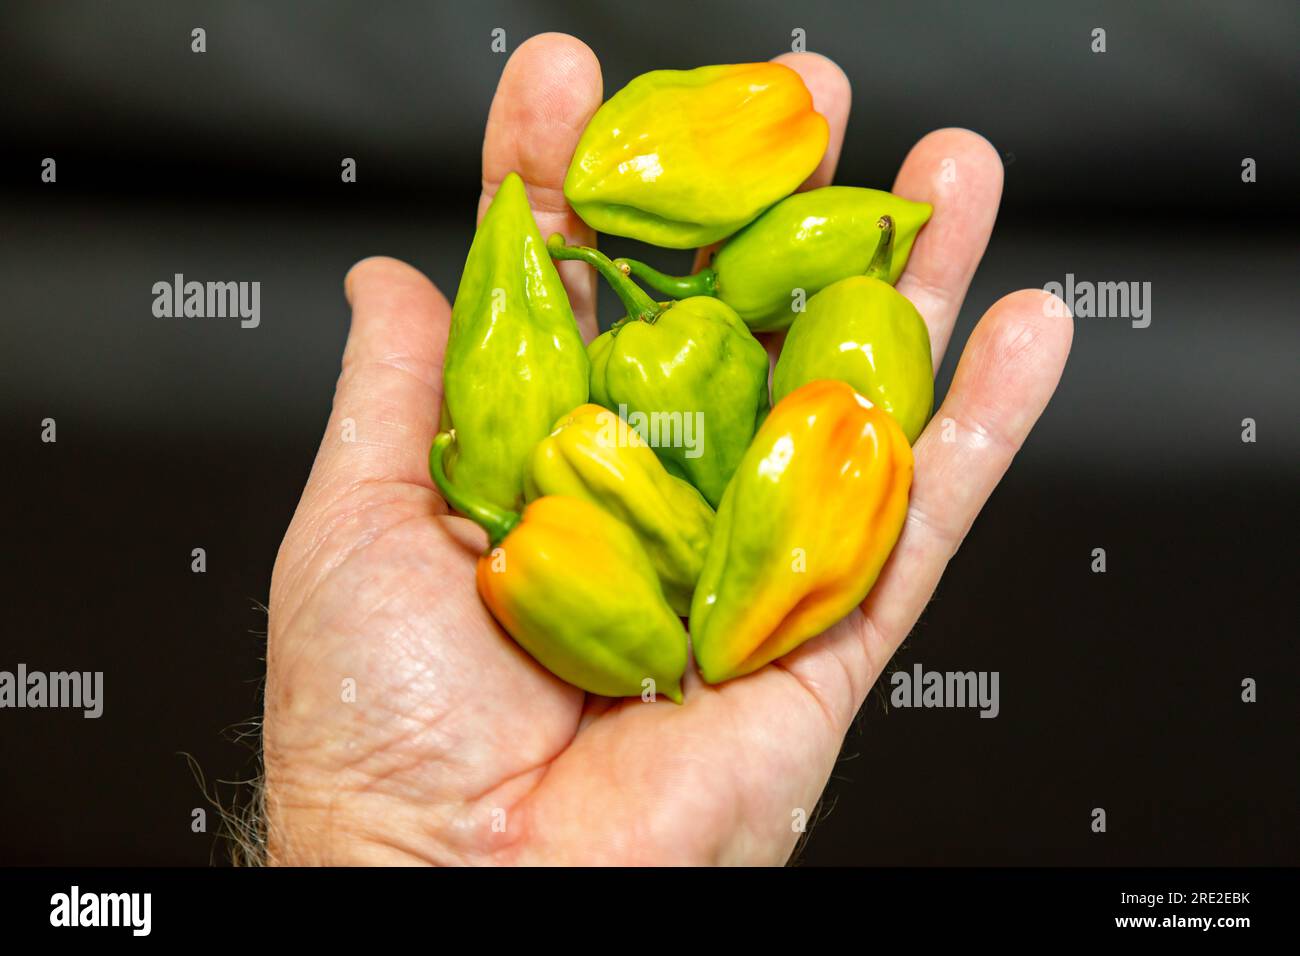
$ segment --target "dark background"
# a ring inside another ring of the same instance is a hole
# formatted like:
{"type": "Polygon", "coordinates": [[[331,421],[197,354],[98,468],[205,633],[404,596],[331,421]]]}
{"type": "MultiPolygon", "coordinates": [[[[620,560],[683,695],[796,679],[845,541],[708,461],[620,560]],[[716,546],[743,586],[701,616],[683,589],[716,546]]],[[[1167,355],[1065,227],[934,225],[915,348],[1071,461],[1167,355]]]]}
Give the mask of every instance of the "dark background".
{"type": "MultiPolygon", "coordinates": [[[[214,837],[190,832],[190,810],[205,803],[182,753],[191,753],[211,783],[252,772],[251,750],[229,731],[259,713],[268,576],[327,417],[348,320],[340,280],[353,261],[378,252],[412,261],[451,295],[474,227],[482,127],[505,56],[490,51],[490,30],[504,28],[511,51],[529,35],[555,29],[581,36],[601,58],[608,93],[646,69],[765,59],[788,48],[794,27],[849,73],[855,101],[837,182],[887,187],[909,146],[931,128],[962,124],[986,135],[1006,159],[1005,205],[953,338],[960,344],[980,314],[1003,293],[1065,279],[1152,282],[1152,325],[1081,317],[1061,390],[974,528],[896,665],[1001,672],[1001,717],[982,721],[973,710],[890,710],[873,694],[846,744],[803,863],[968,864],[1278,864],[1300,859],[1295,565],[1297,432],[1297,8],[1294,2],[1048,5],[1028,0],[990,4],[656,3],[652,4],[6,3],[0,39],[2,348],[5,610],[0,669],[104,670],[106,709],[98,721],[70,711],[0,711],[0,863],[208,863],[214,837]],[[151,286],[179,272],[197,278],[261,281],[262,324],[153,318],[151,286]],[[341,157],[358,159],[358,184],[339,183],[341,157]],[[39,182],[43,157],[58,159],[58,184],[39,182]],[[191,548],[207,548],[208,573],[190,573],[191,548]],[[1090,573],[1092,548],[1107,548],[1108,573],[1090,573]],[[1259,703],[1240,702],[1242,678],[1258,680],[1259,703]],[[1109,832],[1091,833],[1090,811],[1107,808],[1109,832]],[[207,29],[207,54],[189,52],[194,26],[207,29]],[[58,444],[39,441],[43,418],[57,419],[58,444]],[[1092,28],[1107,29],[1107,53],[1090,52],[1092,28]],[[1258,443],[1240,441],[1242,418],[1258,421],[1258,443]],[[1258,183],[1241,182],[1242,158],[1258,161],[1258,183]]],[[[687,269],[686,254],[656,253],[656,262],[687,269]]],[[[959,352],[944,360],[942,391],[959,352]]]]}

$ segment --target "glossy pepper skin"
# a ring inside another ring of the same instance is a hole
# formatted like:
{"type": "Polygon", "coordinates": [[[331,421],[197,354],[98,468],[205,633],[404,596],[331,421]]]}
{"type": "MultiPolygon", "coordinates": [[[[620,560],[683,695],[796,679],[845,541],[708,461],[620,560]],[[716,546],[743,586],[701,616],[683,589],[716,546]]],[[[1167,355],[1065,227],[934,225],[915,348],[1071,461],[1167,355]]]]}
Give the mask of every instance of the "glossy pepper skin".
{"type": "Polygon", "coordinates": [[[631,528],[653,563],[669,606],[682,617],[689,613],[690,603],[712,532],[714,512],[692,485],[669,474],[652,450],[618,414],[595,404],[586,404],[558,420],[552,433],[537,445],[525,477],[525,495],[529,502],[545,496],[565,496],[593,502],[631,528]]]}
{"type": "Polygon", "coordinates": [[[866,274],[839,280],[811,298],[788,332],[773,375],[773,401],[778,401],[804,384],[819,379],[837,379],[847,383],[873,403],[889,412],[899,423],[909,442],[915,442],[928,421],[933,405],[933,368],[928,327],[912,303],[883,279],[889,267],[892,226],[887,215],[880,220],[880,237],[876,255],[866,274]]]}
{"type": "Polygon", "coordinates": [[[548,433],[556,417],[588,400],[589,361],[563,285],[533,219],[522,180],[513,172],[505,178],[474,237],[455,300],[444,362],[443,429],[456,428],[458,439],[447,464],[449,474],[500,508],[516,508],[522,503],[524,468],[535,444],[548,433]]]}
{"type": "Polygon", "coordinates": [[[668,248],[686,248],[709,244],[734,233],[775,202],[794,191],[819,164],[828,143],[828,124],[814,109],[811,95],[796,71],[775,62],[703,67],[689,71],[659,70],[636,77],[599,108],[581,135],[564,183],[565,198],[584,221],[599,232],[625,236],[668,248]]]}
{"type": "Polygon", "coordinates": [[[564,245],[562,236],[553,235],[547,244],[555,258],[584,260],[598,269],[622,299],[628,314],[590,344],[591,371],[590,392],[592,401],[624,416],[634,425],[647,418],[652,447],[670,474],[687,479],[715,507],[769,405],[767,352],[729,307],[716,298],[696,297],[660,305],[652,301],[630,278],[597,250],[564,245]],[[658,441],[653,440],[657,423],[674,424],[672,430],[661,426],[658,441]],[[662,431],[673,432],[666,441],[662,431]]]}
{"type": "Polygon", "coordinates": [[[905,268],[915,237],[932,215],[931,204],[910,201],[886,192],[859,187],[831,186],[792,195],[773,206],[722,246],[709,267],[687,277],[670,277],[635,259],[614,260],[659,293],[677,298],[695,295],[714,295],[732,307],[753,331],[777,331],[788,327],[796,316],[794,290],[801,289],[807,299],[835,281],[866,272],[876,246],[878,219],[889,215],[895,224],[894,253],[888,276],[880,276],[892,286],[905,268]]]}
{"type": "Polygon", "coordinates": [[[488,530],[489,550],[478,559],[476,575],[478,593],[495,618],[520,646],[556,676],[588,692],[615,697],[642,695],[646,678],[653,680],[655,693],[682,702],[681,679],[688,661],[687,638],[679,617],[666,603],[652,563],[630,529],[598,506],[580,498],[547,495],[530,503],[521,514],[496,507],[449,481],[444,466],[444,456],[457,438],[445,432],[438,435],[430,452],[430,472],[448,504],[488,530]]]}
{"type": "Polygon", "coordinates": [[[796,390],[775,406],[735,474],[718,511],[714,534],[689,615],[691,639],[700,671],[706,681],[716,683],[747,674],[780,657],[841,620],[866,598],[899,535],[906,515],[913,464],[911,449],[895,421],[841,382],[817,381],[796,390]]]}

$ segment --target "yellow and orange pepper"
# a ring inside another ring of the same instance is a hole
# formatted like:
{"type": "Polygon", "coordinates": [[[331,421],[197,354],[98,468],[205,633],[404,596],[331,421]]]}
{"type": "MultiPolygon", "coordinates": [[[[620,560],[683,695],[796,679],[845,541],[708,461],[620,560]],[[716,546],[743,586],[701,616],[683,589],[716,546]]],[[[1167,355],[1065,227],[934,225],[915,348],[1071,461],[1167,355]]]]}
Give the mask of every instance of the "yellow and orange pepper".
{"type": "Polygon", "coordinates": [[[663,694],[679,704],[682,700],[681,679],[688,661],[687,637],[680,618],[667,604],[653,564],[632,530],[599,506],[583,498],[549,495],[531,501],[521,514],[501,508],[448,480],[444,460],[455,439],[454,432],[438,434],[430,453],[430,473],[447,503],[488,531],[489,548],[477,561],[476,578],[479,595],[495,618],[523,649],[556,676],[591,693],[619,697],[663,694]]]}
{"type": "Polygon", "coordinates": [[[813,108],[812,96],[797,72],[781,64],[768,62],[700,67],[692,70],[656,70],[637,77],[600,107],[581,135],[564,183],[564,195],[580,217],[595,230],[675,249],[706,245],[731,235],[798,187],[820,163],[828,142],[828,121],[813,108]]]}
{"type": "Polygon", "coordinates": [[[894,418],[839,381],[815,380],[793,391],[775,406],[748,449],[723,497],[716,518],[713,538],[694,594],[689,630],[699,670],[707,682],[716,683],[752,672],[837,623],[862,602],[874,584],[901,531],[906,516],[913,466],[910,444],[894,418]]]}
{"type": "Polygon", "coordinates": [[[588,403],[560,418],[551,434],[536,446],[524,478],[526,500],[531,501],[547,496],[568,496],[593,502],[628,526],[636,535],[657,571],[668,604],[683,617],[688,611],[710,538],[714,513],[701,494],[689,482],[669,474],[645,439],[615,412],[588,403]]]}

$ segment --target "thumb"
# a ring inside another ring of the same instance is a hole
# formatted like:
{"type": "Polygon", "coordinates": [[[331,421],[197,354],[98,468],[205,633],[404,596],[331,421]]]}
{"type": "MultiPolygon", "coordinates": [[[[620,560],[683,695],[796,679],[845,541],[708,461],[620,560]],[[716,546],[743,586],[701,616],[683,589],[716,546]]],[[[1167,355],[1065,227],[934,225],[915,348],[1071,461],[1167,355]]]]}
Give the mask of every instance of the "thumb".
{"type": "Polygon", "coordinates": [[[448,301],[424,275],[410,265],[391,258],[375,257],[356,263],[345,278],[345,293],[352,307],[352,320],[330,418],[300,508],[311,502],[336,500],[347,488],[370,482],[397,482],[428,486],[427,453],[438,428],[442,391],[442,369],[450,312],[448,301]]]}
{"type": "MultiPolygon", "coordinates": [[[[595,236],[564,200],[563,183],[582,131],[601,102],[602,82],[599,64],[591,50],[577,38],[556,32],[531,37],[515,51],[505,66],[490,110],[483,148],[483,193],[479,207],[480,219],[506,174],[516,171],[525,182],[532,210],[543,238],[557,232],[590,245],[595,236]]],[[[587,340],[595,336],[595,276],[591,269],[580,262],[558,263],[577,321],[587,340]]]]}

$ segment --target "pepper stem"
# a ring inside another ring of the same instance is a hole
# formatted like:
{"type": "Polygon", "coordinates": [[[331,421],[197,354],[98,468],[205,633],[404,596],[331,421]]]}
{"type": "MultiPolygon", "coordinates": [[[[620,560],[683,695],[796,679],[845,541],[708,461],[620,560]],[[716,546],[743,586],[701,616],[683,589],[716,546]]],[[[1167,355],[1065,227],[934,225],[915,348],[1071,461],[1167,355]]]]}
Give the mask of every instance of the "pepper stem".
{"type": "Polygon", "coordinates": [[[442,432],[437,435],[430,450],[429,465],[431,477],[448,504],[477,523],[488,532],[490,549],[496,547],[522,520],[519,513],[500,508],[478,497],[455,486],[447,476],[444,463],[445,454],[455,439],[454,431],[442,432]]]}
{"type": "Polygon", "coordinates": [[[716,297],[718,293],[717,273],[713,268],[707,267],[692,275],[682,276],[669,276],[640,261],[628,258],[620,258],[613,261],[616,268],[637,278],[656,291],[676,299],[680,299],[698,296],[716,297]]]}
{"type": "Polygon", "coordinates": [[[623,303],[629,319],[643,321],[653,324],[664,311],[648,294],[632,281],[626,272],[597,250],[591,247],[566,245],[563,235],[556,233],[548,238],[547,247],[552,257],[561,260],[581,260],[594,267],[605,279],[623,303]]]}
{"type": "Polygon", "coordinates": [[[866,276],[875,278],[888,283],[892,264],[894,229],[893,218],[887,215],[882,215],[876,224],[881,231],[878,243],[874,255],[865,272],[866,276]]]}

